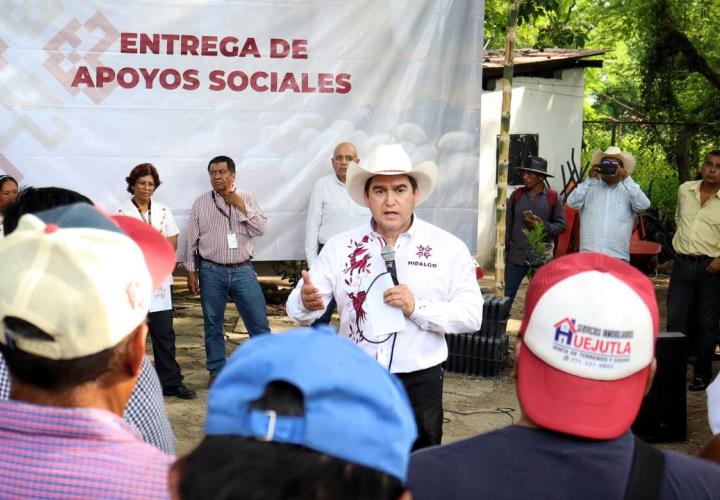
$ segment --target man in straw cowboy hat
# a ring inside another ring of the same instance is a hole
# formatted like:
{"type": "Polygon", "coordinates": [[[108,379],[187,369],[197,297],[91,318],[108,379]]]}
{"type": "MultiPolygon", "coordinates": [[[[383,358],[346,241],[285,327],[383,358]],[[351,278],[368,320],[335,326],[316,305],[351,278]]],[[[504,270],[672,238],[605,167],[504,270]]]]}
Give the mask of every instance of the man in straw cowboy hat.
{"type": "Polygon", "coordinates": [[[475,331],[480,328],[482,317],[482,297],[475,277],[474,262],[465,244],[454,236],[418,218],[414,212],[415,207],[427,199],[432,192],[437,180],[437,165],[433,162],[423,162],[413,168],[411,160],[400,144],[378,146],[364,166],[353,162],[348,168],[346,186],[351,199],[369,207],[372,215],[369,223],[329,239],[310,271],[305,273],[287,301],[287,314],[301,324],[308,324],[321,315],[331,297],[336,299],[340,316],[340,334],[349,338],[400,378],[412,404],[419,435],[414,448],[439,444],[442,436],[442,411],[443,363],[448,356],[444,334],[475,331]],[[396,263],[396,281],[382,292],[384,303],[402,311],[403,327],[396,332],[377,334],[378,325],[373,323],[373,312],[366,300],[369,294],[376,294],[376,279],[386,272],[386,262],[396,263]]]}
{"type": "Polygon", "coordinates": [[[547,185],[546,179],[553,176],[547,172],[547,161],[542,157],[531,156],[526,158],[521,169],[523,186],[514,191],[508,201],[506,223],[506,258],[505,295],[513,300],[522,281],[529,270],[532,258],[527,237],[524,231],[542,224],[546,231],[545,240],[547,244],[549,257],[552,257],[554,237],[565,231],[566,225],[563,204],[558,202],[558,193],[547,185]]]}
{"type": "Polygon", "coordinates": [[[603,152],[597,150],[593,153],[591,161],[592,166],[588,178],[571,193],[567,200],[567,205],[580,211],[580,251],[590,251],[603,253],[626,261],[630,260],[629,245],[635,214],[650,208],[650,202],[639,186],[630,176],[636,164],[634,156],[615,146],[610,146],[603,152]]]}

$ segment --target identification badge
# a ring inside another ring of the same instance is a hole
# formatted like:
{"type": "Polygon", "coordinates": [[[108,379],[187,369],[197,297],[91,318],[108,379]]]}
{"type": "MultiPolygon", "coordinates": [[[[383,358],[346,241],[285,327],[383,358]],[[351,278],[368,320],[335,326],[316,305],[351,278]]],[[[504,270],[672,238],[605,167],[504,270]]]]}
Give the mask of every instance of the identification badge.
{"type": "Polygon", "coordinates": [[[229,249],[237,249],[238,247],[237,239],[235,234],[233,233],[229,233],[231,234],[227,234],[227,238],[228,246],[229,249]]]}

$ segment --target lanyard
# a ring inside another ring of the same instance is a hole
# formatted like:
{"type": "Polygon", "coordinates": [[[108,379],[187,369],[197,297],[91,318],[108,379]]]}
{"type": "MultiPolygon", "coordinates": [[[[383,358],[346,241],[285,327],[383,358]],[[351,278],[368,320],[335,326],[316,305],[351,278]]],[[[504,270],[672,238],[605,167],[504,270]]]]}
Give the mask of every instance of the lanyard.
{"type": "Polygon", "coordinates": [[[232,206],[233,205],[228,205],[228,212],[230,213],[225,212],[220,205],[219,205],[217,200],[215,191],[212,192],[212,197],[216,208],[223,216],[227,218],[229,230],[229,232],[232,232],[231,222],[232,206]]]}
{"type": "Polygon", "coordinates": [[[151,200],[149,200],[148,205],[148,209],[147,213],[148,215],[148,219],[146,220],[142,213],[140,208],[136,201],[135,202],[134,198],[130,200],[132,201],[139,213],[142,220],[152,226],[152,219],[151,204],[151,200]]]}

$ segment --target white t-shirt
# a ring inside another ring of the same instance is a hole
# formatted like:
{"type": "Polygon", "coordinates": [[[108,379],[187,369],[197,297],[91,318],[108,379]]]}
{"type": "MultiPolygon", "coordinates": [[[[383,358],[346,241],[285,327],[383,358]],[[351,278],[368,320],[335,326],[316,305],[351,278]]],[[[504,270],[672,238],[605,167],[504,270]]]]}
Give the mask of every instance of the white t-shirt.
{"type": "MultiPolygon", "coordinates": [[[[137,207],[133,203],[131,199],[126,204],[118,209],[118,213],[150,223],[156,229],[166,238],[178,235],[179,231],[174,217],[168,207],[161,203],[152,200],[148,212],[141,214],[137,207]]],[[[165,311],[172,308],[171,294],[172,274],[162,286],[154,291],[151,300],[149,312],[165,311]]]]}

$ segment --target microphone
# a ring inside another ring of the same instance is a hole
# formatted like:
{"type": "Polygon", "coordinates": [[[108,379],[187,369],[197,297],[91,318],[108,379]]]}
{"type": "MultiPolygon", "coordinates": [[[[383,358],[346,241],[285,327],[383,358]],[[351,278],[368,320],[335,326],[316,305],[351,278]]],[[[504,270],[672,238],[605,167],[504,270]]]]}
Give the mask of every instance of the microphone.
{"type": "Polygon", "coordinates": [[[386,244],[381,251],[381,255],[385,263],[387,271],[390,273],[394,286],[399,284],[397,277],[395,261],[395,252],[393,248],[386,244]]]}

